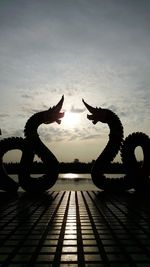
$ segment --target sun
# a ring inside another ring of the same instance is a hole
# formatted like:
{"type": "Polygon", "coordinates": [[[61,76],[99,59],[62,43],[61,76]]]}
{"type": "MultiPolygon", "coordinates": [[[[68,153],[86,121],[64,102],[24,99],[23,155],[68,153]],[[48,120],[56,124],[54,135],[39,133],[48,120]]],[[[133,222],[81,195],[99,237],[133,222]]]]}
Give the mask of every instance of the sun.
{"type": "Polygon", "coordinates": [[[80,115],[77,113],[66,111],[64,117],[62,121],[63,125],[68,128],[73,128],[79,124],[80,122],[80,115]]]}

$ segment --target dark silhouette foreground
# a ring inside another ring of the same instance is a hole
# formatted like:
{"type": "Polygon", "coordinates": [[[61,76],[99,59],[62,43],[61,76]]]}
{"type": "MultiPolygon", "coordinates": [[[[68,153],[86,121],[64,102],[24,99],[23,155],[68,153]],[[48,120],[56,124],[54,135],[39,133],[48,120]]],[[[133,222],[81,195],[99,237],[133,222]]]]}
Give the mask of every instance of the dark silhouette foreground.
{"type": "Polygon", "coordinates": [[[150,149],[150,141],[149,137],[145,134],[141,132],[132,133],[123,141],[123,127],[121,122],[117,115],[113,112],[111,110],[99,108],[95,108],[89,105],[83,100],[84,104],[91,114],[86,117],[95,124],[98,122],[107,123],[110,129],[109,140],[106,146],[95,162],[91,172],[92,179],[95,185],[99,188],[104,190],[113,191],[119,191],[132,189],[141,190],[145,190],[150,189],[149,171],[150,161],[149,153],[150,149]],[[115,179],[109,179],[105,177],[104,173],[105,171],[117,154],[120,149],[122,161],[126,172],[126,174],[124,177],[115,179]],[[142,166],[139,165],[136,159],[134,152],[137,146],[139,146],[143,149],[144,158],[142,166]]]}
{"type": "MultiPolygon", "coordinates": [[[[39,112],[30,117],[27,122],[24,129],[24,138],[15,137],[4,139],[0,142],[0,189],[10,192],[17,192],[19,185],[26,191],[32,193],[40,193],[52,187],[55,183],[58,177],[60,164],[53,153],[42,143],[37,132],[38,127],[43,123],[47,124],[55,122],[60,123],[64,115],[65,114],[60,112],[63,104],[64,98],[63,96],[56,106],[45,111],[39,112]],[[7,173],[3,161],[3,157],[6,152],[14,149],[18,149],[22,151],[21,161],[19,167],[19,184],[12,180],[7,173]],[[36,179],[30,176],[33,166],[33,161],[35,154],[40,158],[43,164],[44,175],[36,179]]],[[[109,140],[106,146],[94,163],[91,172],[91,176],[94,183],[98,188],[107,191],[119,192],[131,189],[140,190],[150,190],[150,182],[149,177],[150,173],[149,169],[150,163],[149,150],[150,152],[150,140],[148,136],[141,132],[132,133],[123,141],[123,127],[121,122],[117,115],[113,112],[111,110],[99,108],[95,108],[89,105],[83,100],[84,104],[91,114],[86,117],[95,124],[98,122],[107,123],[110,129],[109,140]],[[126,174],[125,176],[118,179],[107,179],[104,174],[117,154],[120,149],[124,169],[126,174]],[[143,149],[144,159],[142,165],[137,162],[134,152],[137,146],[139,146],[143,149]]],[[[77,162],[79,166],[79,162],[77,162]]]]}
{"type": "Polygon", "coordinates": [[[60,123],[61,119],[65,114],[60,112],[63,104],[64,99],[63,95],[58,104],[52,108],[45,111],[39,112],[30,117],[27,122],[25,126],[24,131],[25,138],[14,137],[10,138],[3,139],[0,143],[0,189],[11,192],[16,192],[19,186],[19,185],[25,190],[32,193],[38,193],[47,190],[52,187],[55,183],[58,177],[59,171],[59,163],[54,155],[41,141],[37,132],[38,127],[43,123],[48,124],[55,122],[60,123]],[[18,149],[22,151],[22,156],[19,169],[20,169],[19,174],[19,184],[12,180],[8,175],[4,167],[3,162],[3,156],[8,150],[18,149]],[[44,165],[45,174],[43,176],[36,179],[30,176],[31,168],[35,153],[41,159],[44,165]]]}

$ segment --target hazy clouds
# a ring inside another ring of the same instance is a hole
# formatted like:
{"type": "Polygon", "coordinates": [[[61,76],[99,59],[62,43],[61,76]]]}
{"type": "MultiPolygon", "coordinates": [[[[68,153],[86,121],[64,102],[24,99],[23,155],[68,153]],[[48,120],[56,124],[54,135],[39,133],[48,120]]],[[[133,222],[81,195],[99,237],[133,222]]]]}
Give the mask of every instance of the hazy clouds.
{"type": "MultiPolygon", "coordinates": [[[[146,0],[127,1],[107,0],[81,0],[77,1],[69,0],[48,0],[9,0],[0,2],[0,34],[1,38],[0,47],[0,109],[1,127],[4,133],[18,135],[23,133],[24,126],[28,117],[38,110],[46,109],[56,104],[64,93],[65,97],[63,111],[69,110],[75,113],[79,113],[81,117],[80,125],[72,130],[63,128],[63,123],[60,127],[51,126],[51,136],[48,128],[43,126],[39,129],[44,141],[49,142],[59,142],[69,142],[76,141],[79,145],[82,140],[92,140],[96,150],[98,135],[101,142],[105,142],[105,136],[107,131],[103,125],[94,127],[86,118],[86,112],[82,102],[82,97],[91,105],[111,109],[119,115],[125,128],[125,134],[134,131],[143,131],[149,134],[150,130],[149,126],[150,84],[149,74],[150,66],[150,1],[146,0]]],[[[68,143],[68,151],[72,148],[68,143]]],[[[94,157],[93,150],[90,157],[94,157]]]]}

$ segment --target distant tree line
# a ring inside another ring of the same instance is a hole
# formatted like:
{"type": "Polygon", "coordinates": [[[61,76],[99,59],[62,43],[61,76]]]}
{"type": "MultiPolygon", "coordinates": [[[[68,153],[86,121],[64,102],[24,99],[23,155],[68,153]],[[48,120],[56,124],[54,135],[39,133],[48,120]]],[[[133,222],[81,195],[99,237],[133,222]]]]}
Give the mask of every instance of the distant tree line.
{"type": "MultiPolygon", "coordinates": [[[[69,173],[67,172],[76,173],[90,173],[91,171],[91,169],[94,163],[94,159],[92,162],[87,163],[81,162],[77,159],[76,159],[72,162],[61,162],[59,166],[60,170],[59,168],[60,173],[69,173]]],[[[125,172],[123,164],[118,162],[112,162],[114,163],[110,163],[110,164],[105,171],[105,173],[123,173],[125,172]]],[[[4,163],[4,166],[7,172],[12,174],[16,174],[19,173],[20,164],[18,163],[14,163],[10,162],[12,163],[4,163]]],[[[34,174],[43,173],[45,168],[44,163],[35,161],[35,162],[32,163],[31,169],[31,173],[36,173],[34,174]]],[[[141,162],[138,162],[139,165],[141,165],[141,162]]]]}

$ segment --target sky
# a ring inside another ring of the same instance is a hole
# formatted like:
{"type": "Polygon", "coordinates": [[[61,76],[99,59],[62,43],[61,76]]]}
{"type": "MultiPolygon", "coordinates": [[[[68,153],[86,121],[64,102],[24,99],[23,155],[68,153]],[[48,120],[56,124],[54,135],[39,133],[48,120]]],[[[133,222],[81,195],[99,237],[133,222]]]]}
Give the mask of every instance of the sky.
{"type": "MultiPolygon", "coordinates": [[[[63,94],[65,98],[63,108],[66,114],[61,124],[41,125],[38,130],[39,136],[44,143],[56,156],[60,162],[70,162],[77,158],[82,162],[89,162],[97,157],[102,151],[108,142],[109,128],[107,124],[101,124],[93,125],[87,118],[87,112],[82,102],[82,97],[89,105],[110,109],[119,116],[124,128],[124,136],[137,131],[141,131],[149,135],[150,131],[149,107],[150,101],[150,0],[144,0],[54,0],[0,0],[0,127],[2,131],[1,139],[13,136],[19,136],[24,137],[24,127],[29,117],[36,112],[44,110],[57,104],[63,94]]],[[[20,152],[13,150],[4,156],[5,161],[15,161],[20,159],[20,152]]],[[[137,148],[136,153],[139,160],[143,157],[141,149],[137,148]]],[[[119,153],[115,160],[120,160],[119,153]]]]}

